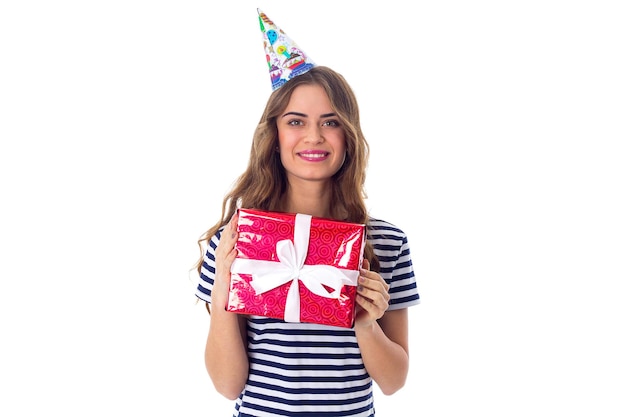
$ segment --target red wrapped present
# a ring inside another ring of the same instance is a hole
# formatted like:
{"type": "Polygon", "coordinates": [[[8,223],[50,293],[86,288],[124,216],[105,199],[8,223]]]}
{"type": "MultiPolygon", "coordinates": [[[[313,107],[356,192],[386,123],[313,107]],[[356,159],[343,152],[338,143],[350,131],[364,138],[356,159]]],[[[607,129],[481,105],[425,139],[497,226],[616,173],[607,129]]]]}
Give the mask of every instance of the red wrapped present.
{"type": "Polygon", "coordinates": [[[289,322],[308,322],[350,328],[354,320],[356,289],[365,243],[365,225],[338,221],[301,214],[272,212],[248,209],[239,209],[238,229],[239,235],[236,247],[238,254],[231,268],[231,282],[227,310],[232,312],[277,318],[289,322]]]}

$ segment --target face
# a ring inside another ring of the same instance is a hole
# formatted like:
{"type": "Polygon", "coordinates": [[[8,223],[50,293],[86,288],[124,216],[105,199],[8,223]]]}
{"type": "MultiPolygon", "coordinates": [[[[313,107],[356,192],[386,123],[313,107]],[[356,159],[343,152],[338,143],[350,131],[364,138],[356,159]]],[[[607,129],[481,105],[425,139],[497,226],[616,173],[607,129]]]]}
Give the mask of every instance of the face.
{"type": "Polygon", "coordinates": [[[322,181],[329,180],[341,167],[344,161],[346,148],[344,131],[337,116],[332,110],[329,98],[322,87],[315,85],[301,85],[294,90],[286,108],[277,120],[278,136],[281,161],[286,171],[288,180],[292,184],[299,180],[310,181],[322,181]]]}

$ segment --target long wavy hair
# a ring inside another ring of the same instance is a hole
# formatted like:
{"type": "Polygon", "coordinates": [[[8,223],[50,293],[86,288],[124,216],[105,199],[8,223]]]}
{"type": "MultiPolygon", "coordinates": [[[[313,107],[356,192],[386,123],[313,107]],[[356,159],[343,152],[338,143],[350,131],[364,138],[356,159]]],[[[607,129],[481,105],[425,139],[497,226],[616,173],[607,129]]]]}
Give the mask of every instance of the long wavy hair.
{"type": "MultiPolygon", "coordinates": [[[[226,194],[222,203],[222,215],[220,220],[199,238],[200,257],[195,267],[199,272],[202,266],[204,251],[208,242],[223,226],[227,224],[238,208],[251,208],[269,211],[284,211],[284,198],[288,186],[286,174],[277,151],[278,141],[277,119],[284,112],[295,89],[302,85],[319,85],[324,89],[345,133],[346,149],[346,158],[343,165],[333,177],[331,183],[332,188],[330,213],[333,219],[356,223],[368,224],[369,218],[365,202],[367,197],[364,186],[369,155],[369,146],[361,130],[359,110],[355,94],[342,75],[327,67],[317,66],[307,72],[292,79],[271,94],[254,134],[247,168],[235,182],[230,192],[226,194]]],[[[379,271],[379,263],[370,244],[366,243],[364,255],[370,262],[370,269],[379,271]]]]}

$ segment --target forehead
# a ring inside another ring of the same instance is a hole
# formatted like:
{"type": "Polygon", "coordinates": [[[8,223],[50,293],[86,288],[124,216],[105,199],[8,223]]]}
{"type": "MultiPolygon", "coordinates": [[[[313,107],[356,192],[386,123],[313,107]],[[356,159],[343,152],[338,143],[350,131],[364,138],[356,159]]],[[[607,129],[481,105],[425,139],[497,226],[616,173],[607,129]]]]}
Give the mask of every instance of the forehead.
{"type": "Polygon", "coordinates": [[[329,97],[321,86],[317,85],[310,85],[301,85],[295,88],[291,95],[289,102],[287,106],[287,110],[293,110],[298,109],[302,110],[306,108],[312,109],[321,109],[320,112],[327,113],[332,109],[329,97]]]}

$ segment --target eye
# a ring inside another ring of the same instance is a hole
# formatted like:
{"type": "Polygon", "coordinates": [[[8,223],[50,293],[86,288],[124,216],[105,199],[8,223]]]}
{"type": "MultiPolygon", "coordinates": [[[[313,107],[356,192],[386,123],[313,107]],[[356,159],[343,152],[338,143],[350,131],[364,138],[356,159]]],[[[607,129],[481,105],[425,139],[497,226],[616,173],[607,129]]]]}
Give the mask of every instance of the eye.
{"type": "Polygon", "coordinates": [[[332,119],[331,120],[327,120],[322,123],[322,126],[333,127],[338,127],[340,126],[339,121],[332,119]]]}
{"type": "Polygon", "coordinates": [[[287,124],[291,126],[302,126],[303,124],[303,122],[301,120],[297,119],[292,119],[288,121],[287,124]]]}

